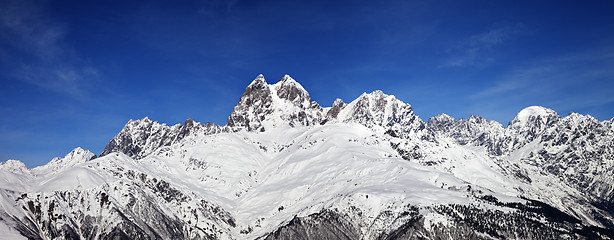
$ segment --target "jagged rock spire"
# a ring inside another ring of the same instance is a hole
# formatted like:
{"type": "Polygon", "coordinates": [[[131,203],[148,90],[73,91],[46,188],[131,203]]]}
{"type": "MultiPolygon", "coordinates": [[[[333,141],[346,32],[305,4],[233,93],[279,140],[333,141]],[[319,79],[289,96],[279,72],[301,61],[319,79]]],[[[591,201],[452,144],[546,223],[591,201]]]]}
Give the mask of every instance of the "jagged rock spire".
{"type": "Polygon", "coordinates": [[[288,75],[285,75],[278,83],[274,85],[278,98],[285,99],[296,104],[302,105],[302,107],[308,107],[311,103],[311,99],[309,94],[301,85],[288,75]]]}
{"type": "Polygon", "coordinates": [[[347,104],[342,101],[344,100],[337,98],[333,103],[331,107],[326,114],[326,118],[329,119],[335,119],[337,118],[339,113],[347,104]]]}
{"type": "Polygon", "coordinates": [[[288,75],[285,75],[280,81],[273,85],[267,84],[262,75],[259,75],[245,90],[238,103],[229,117],[227,124],[236,130],[245,129],[249,131],[265,131],[266,128],[284,125],[294,126],[299,125],[311,125],[319,122],[318,116],[321,115],[321,107],[312,108],[312,106],[317,103],[312,102],[308,92],[297,82],[288,75]]]}
{"type": "Polygon", "coordinates": [[[240,99],[239,103],[235,106],[233,111],[229,117],[227,123],[228,126],[236,128],[245,128],[250,131],[263,131],[260,121],[264,120],[263,117],[273,112],[271,108],[273,102],[269,86],[266,82],[264,76],[261,74],[253,80],[251,84],[247,86],[243,94],[240,99]]]}

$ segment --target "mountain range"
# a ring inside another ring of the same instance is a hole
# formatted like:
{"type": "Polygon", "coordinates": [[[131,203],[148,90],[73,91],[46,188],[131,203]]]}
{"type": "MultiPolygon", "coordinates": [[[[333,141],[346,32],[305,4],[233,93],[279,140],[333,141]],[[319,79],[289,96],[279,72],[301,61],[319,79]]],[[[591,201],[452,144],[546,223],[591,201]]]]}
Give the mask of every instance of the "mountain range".
{"type": "Polygon", "coordinates": [[[365,93],[349,103],[336,99],[329,108],[320,106],[299,83],[287,75],[274,84],[269,84],[261,74],[248,85],[225,125],[203,124],[188,118],[185,123],[172,126],[145,118],[129,121],[98,156],[78,147],[65,156],[52,159],[48,164],[30,169],[18,160],[9,160],[0,164],[0,238],[55,239],[614,239],[614,120],[600,121],[590,116],[572,113],[563,118],[553,110],[537,106],[526,107],[506,125],[474,115],[467,119],[455,119],[445,114],[434,116],[425,121],[415,114],[411,105],[381,91],[365,93]]]}

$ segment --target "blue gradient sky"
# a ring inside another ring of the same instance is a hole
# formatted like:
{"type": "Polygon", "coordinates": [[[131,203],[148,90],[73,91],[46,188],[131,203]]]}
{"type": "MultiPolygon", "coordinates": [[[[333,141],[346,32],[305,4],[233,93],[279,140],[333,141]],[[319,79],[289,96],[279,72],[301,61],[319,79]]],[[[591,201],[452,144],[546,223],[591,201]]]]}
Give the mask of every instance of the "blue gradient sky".
{"type": "Polygon", "coordinates": [[[30,1],[8,0],[0,2],[0,160],[19,159],[31,167],[47,163],[52,157],[64,155],[77,146],[99,153],[128,120],[146,117],[173,125],[189,117],[198,121],[224,124],[247,84],[261,72],[271,84],[287,73],[299,81],[322,106],[330,106],[337,96],[348,103],[362,93],[379,89],[411,104],[423,120],[442,112],[459,119],[475,114],[506,124],[525,106],[540,105],[553,109],[563,116],[572,111],[605,120],[614,117],[614,1],[262,1],[142,1],[107,1],[97,4],[86,1],[30,1]]]}

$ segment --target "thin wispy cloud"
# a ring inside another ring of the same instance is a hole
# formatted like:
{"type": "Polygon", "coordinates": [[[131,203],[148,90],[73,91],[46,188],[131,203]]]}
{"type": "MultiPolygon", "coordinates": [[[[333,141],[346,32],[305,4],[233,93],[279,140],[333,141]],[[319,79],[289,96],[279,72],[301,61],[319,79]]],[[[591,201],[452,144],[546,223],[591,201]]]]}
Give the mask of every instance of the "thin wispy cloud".
{"type": "MultiPolygon", "coordinates": [[[[525,66],[514,69],[500,77],[495,83],[467,97],[480,99],[478,98],[490,97],[499,94],[506,94],[513,91],[538,89],[544,92],[556,92],[563,88],[586,86],[585,82],[594,82],[600,79],[608,80],[614,77],[614,68],[604,68],[602,64],[614,66],[614,51],[605,49],[588,53],[581,53],[558,57],[539,60],[529,63],[525,66]]],[[[595,89],[597,93],[604,91],[614,93],[614,89],[595,89]]]]}
{"type": "Polygon", "coordinates": [[[54,66],[50,64],[44,64],[40,65],[34,64],[32,65],[25,65],[21,66],[20,71],[16,72],[15,77],[25,82],[45,89],[68,95],[77,99],[84,100],[87,96],[87,86],[91,79],[98,76],[98,71],[94,68],[87,66],[80,66],[70,65],[63,67],[54,66]]]}
{"type": "Polygon", "coordinates": [[[85,89],[90,79],[98,76],[98,71],[93,67],[88,65],[74,50],[67,46],[63,42],[69,29],[63,24],[45,16],[42,12],[40,4],[28,1],[6,1],[0,5],[0,27],[3,36],[0,40],[0,48],[5,48],[3,52],[16,51],[21,58],[4,58],[0,61],[13,65],[12,72],[5,73],[9,78],[37,86],[41,88],[70,96],[81,100],[86,96],[85,89]]]}
{"type": "Polygon", "coordinates": [[[462,39],[454,48],[450,50],[452,56],[448,58],[442,67],[478,66],[487,64],[495,60],[495,57],[489,54],[488,51],[502,44],[511,37],[519,32],[521,28],[521,25],[511,27],[509,26],[497,28],[479,34],[473,35],[465,39],[462,39]]]}
{"type": "Polygon", "coordinates": [[[565,111],[577,111],[578,109],[596,107],[614,102],[614,83],[610,80],[614,78],[614,69],[606,66],[614,66],[614,52],[610,49],[600,49],[596,51],[585,52],[527,62],[525,65],[516,68],[501,76],[490,84],[466,97],[473,102],[487,102],[489,109],[483,111],[494,112],[505,109],[509,112],[517,111],[523,107],[539,104],[565,111]],[[526,102],[529,98],[533,102],[526,102]]]}
{"type": "Polygon", "coordinates": [[[516,69],[507,74],[490,86],[478,91],[478,92],[468,96],[468,98],[473,99],[485,98],[520,90],[526,90],[527,88],[539,86],[545,82],[549,82],[556,77],[551,74],[557,73],[553,67],[543,66],[539,66],[537,67],[533,67],[520,69],[516,69]]]}

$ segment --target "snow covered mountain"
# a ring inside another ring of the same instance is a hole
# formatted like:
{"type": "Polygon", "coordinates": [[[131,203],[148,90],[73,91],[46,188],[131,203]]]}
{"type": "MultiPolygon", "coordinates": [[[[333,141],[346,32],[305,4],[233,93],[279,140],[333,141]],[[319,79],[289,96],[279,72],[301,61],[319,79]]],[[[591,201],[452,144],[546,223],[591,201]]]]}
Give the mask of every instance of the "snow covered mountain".
{"type": "Polygon", "coordinates": [[[365,93],[348,104],[337,98],[331,107],[321,107],[298,82],[287,75],[275,84],[268,84],[261,74],[248,85],[225,125],[202,124],[189,119],[183,124],[170,126],[147,119],[132,120],[113,138],[98,157],[89,151],[77,148],[62,158],[55,158],[46,165],[28,170],[20,161],[8,160],[0,165],[0,237],[39,239],[493,239],[614,239],[614,123],[574,113],[563,118],[551,109],[533,106],[520,111],[507,126],[475,116],[457,120],[443,113],[425,122],[415,114],[410,105],[380,91],[365,93]]]}
{"type": "Polygon", "coordinates": [[[103,156],[115,152],[122,152],[131,157],[136,159],[140,159],[163,146],[168,146],[179,141],[190,134],[213,134],[228,131],[227,127],[218,126],[210,123],[202,124],[191,119],[187,119],[183,125],[178,124],[173,126],[169,126],[152,121],[146,117],[144,119],[136,120],[130,120],[119,133],[110,141],[101,154],[103,156]]]}

